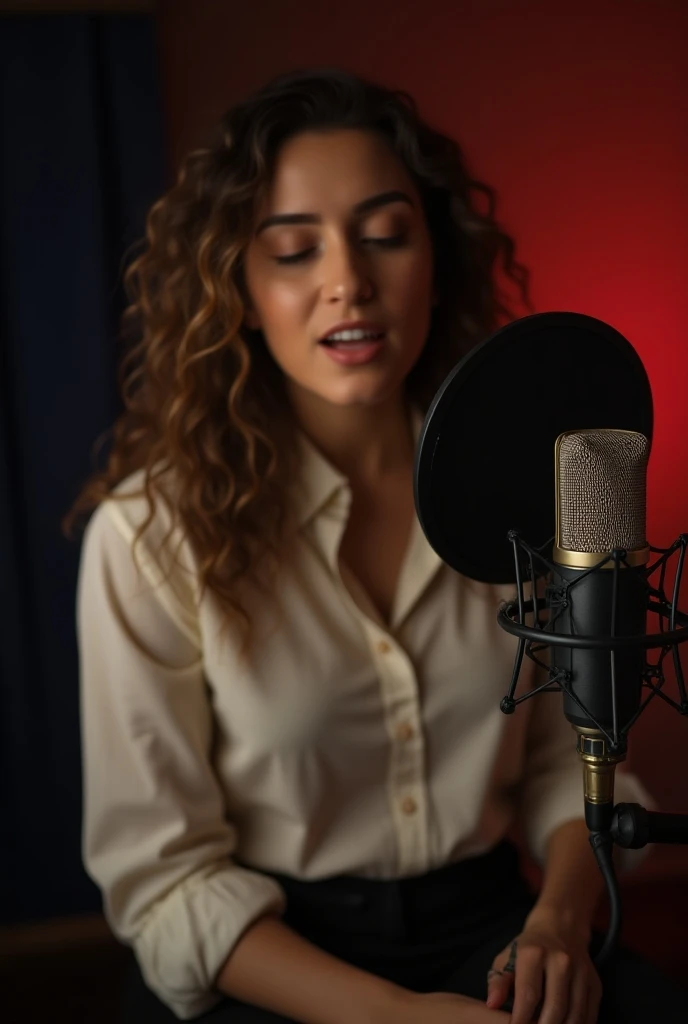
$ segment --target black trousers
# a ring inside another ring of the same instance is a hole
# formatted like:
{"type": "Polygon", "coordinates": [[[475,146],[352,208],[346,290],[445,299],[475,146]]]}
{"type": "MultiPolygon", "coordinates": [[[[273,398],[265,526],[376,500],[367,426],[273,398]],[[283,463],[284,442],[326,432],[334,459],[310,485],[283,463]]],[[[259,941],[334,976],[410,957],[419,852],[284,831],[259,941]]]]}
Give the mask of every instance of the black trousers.
{"type": "MultiPolygon", "coordinates": [[[[487,854],[420,876],[392,882],[342,877],[310,883],[275,875],[287,893],[286,924],[323,949],[352,964],[418,992],[448,991],[485,999],[487,973],[495,956],[520,932],[534,900],[521,874],[516,850],[505,841],[487,854]]],[[[629,950],[618,949],[600,972],[605,990],[599,1024],[645,1024],[649,1019],[666,1024],[684,1024],[688,1017],[688,992],[629,950]]],[[[173,1024],[178,1019],[146,986],[137,965],[133,960],[123,995],[119,1024],[173,1024]]],[[[215,1008],[195,1019],[220,1024],[279,1024],[288,1018],[225,997],[215,1008]]]]}

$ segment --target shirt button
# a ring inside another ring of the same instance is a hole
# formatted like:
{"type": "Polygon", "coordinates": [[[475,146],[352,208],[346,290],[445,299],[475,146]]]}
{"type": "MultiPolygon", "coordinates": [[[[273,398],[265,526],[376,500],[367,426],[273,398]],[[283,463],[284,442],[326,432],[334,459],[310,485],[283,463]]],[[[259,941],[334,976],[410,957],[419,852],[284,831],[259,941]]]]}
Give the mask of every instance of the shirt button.
{"type": "Polygon", "coordinates": [[[377,649],[379,653],[384,654],[388,654],[391,650],[391,646],[386,640],[382,640],[377,643],[377,649]]]}
{"type": "Polygon", "coordinates": [[[413,737],[414,733],[413,726],[408,722],[402,722],[397,729],[397,737],[400,741],[405,742],[409,741],[413,737]]]}
{"type": "Polygon", "coordinates": [[[403,799],[401,804],[401,808],[404,814],[408,815],[412,815],[416,812],[417,808],[417,804],[414,798],[410,796],[403,799]]]}

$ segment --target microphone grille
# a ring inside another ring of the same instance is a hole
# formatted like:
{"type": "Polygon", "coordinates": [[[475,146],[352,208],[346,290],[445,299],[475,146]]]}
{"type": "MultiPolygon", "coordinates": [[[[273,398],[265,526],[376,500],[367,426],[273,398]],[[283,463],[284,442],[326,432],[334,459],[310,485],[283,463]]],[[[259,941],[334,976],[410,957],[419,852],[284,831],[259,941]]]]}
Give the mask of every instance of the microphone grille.
{"type": "Polygon", "coordinates": [[[618,548],[634,551],[646,546],[646,473],[649,454],[649,441],[643,434],[630,431],[602,429],[566,433],[558,441],[558,547],[576,552],[603,553],[618,548]]]}

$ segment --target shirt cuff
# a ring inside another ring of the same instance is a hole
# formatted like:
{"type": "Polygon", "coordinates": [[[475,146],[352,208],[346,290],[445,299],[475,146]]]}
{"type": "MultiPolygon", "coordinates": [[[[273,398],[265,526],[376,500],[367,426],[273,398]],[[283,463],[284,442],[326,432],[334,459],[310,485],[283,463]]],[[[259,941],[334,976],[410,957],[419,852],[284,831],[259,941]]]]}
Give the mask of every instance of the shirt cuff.
{"type": "Polygon", "coordinates": [[[232,865],[220,869],[216,866],[194,876],[175,888],[149,911],[132,943],[145,983],[172,1011],[180,1020],[190,1020],[213,1008],[225,997],[213,985],[235,945],[249,926],[266,913],[282,914],[286,904],[285,893],[276,881],[265,875],[232,865]]]}

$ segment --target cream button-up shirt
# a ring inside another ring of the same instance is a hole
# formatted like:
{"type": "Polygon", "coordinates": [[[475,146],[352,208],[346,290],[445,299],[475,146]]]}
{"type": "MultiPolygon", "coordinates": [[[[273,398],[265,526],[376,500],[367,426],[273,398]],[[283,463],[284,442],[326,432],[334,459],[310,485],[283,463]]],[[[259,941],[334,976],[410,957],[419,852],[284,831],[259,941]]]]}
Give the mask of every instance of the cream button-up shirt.
{"type": "MultiPolygon", "coordinates": [[[[144,498],[102,503],[89,522],[82,552],[78,598],[84,788],[83,855],[86,869],[102,891],[107,919],[118,938],[133,946],[147,983],[181,1020],[207,1011],[222,998],[213,982],[241,934],[261,913],[284,909],[283,891],[263,870],[316,880],[341,873],[385,880],[421,873],[490,849],[518,817],[535,858],[542,859],[549,834],[567,820],[583,817],[582,775],[573,731],[562,715],[560,695],[544,694],[527,701],[509,718],[498,707],[511,679],[516,641],[497,625],[498,606],[512,589],[473,583],[440,562],[416,520],[399,579],[389,625],[382,622],[355,579],[342,573],[337,554],[351,503],[348,482],[304,438],[302,476],[293,492],[294,525],[285,565],[271,594],[246,590],[244,597],[255,628],[251,655],[240,658],[237,638],[210,592],[201,596],[193,553],[187,539],[177,532],[171,553],[157,551],[170,523],[169,509],[162,501],[133,558],[132,537],[148,511],[144,498]]],[[[634,777],[617,773],[617,799],[647,801],[634,777]]],[[[138,490],[143,478],[137,473],[119,486],[120,495],[138,490]]],[[[531,664],[525,661],[519,691],[535,684],[531,664]]]]}

